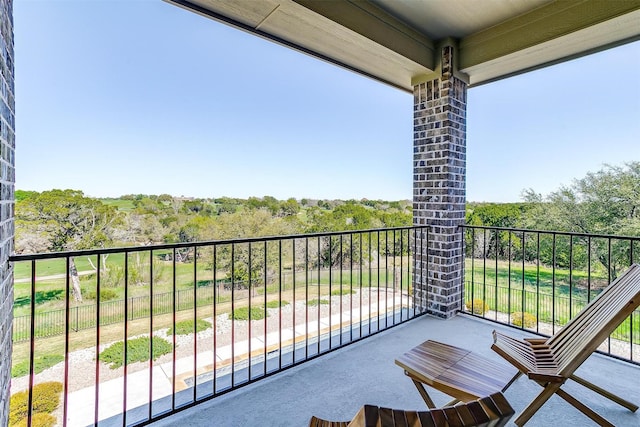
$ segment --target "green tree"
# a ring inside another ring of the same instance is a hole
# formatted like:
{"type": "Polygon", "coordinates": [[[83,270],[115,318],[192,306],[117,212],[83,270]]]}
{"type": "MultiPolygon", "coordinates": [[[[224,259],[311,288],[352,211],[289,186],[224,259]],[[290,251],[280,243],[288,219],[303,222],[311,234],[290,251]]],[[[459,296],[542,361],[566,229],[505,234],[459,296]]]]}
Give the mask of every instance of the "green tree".
{"type": "Polygon", "coordinates": [[[155,196],[147,196],[141,195],[140,197],[136,197],[133,202],[136,212],[143,214],[159,214],[167,210],[165,205],[155,196]]]}
{"type": "Polygon", "coordinates": [[[184,202],[182,207],[185,213],[190,214],[194,213],[196,214],[209,216],[213,214],[214,212],[213,206],[204,199],[195,199],[193,200],[189,200],[184,202]]]}
{"type": "MultiPolygon", "coordinates": [[[[51,190],[23,199],[16,204],[16,228],[27,230],[37,230],[41,235],[46,236],[49,251],[65,251],[87,249],[108,246],[112,240],[112,233],[119,221],[120,217],[114,207],[106,205],[96,199],[86,197],[81,191],[73,190],[51,190]]],[[[73,296],[78,301],[82,300],[78,274],[73,257],[69,257],[69,272],[71,279],[73,296]]],[[[22,247],[22,242],[18,240],[16,244],[18,252],[22,247]]]]}
{"type": "Polygon", "coordinates": [[[221,198],[217,198],[213,200],[215,208],[215,210],[219,215],[225,213],[234,213],[239,210],[240,206],[239,200],[227,197],[223,197],[221,198]]]}
{"type": "Polygon", "coordinates": [[[31,197],[35,196],[39,193],[35,191],[17,190],[15,192],[15,200],[18,202],[31,197]]]}
{"type": "MultiPolygon", "coordinates": [[[[530,211],[527,217],[528,225],[538,228],[585,233],[635,236],[640,235],[640,162],[628,162],[623,166],[607,166],[596,172],[590,172],[583,178],[575,180],[570,186],[563,186],[546,196],[538,194],[531,190],[525,191],[524,198],[528,201],[536,203],[536,207],[530,211]]],[[[609,272],[612,278],[616,277],[620,270],[630,264],[631,248],[629,242],[621,241],[612,241],[611,256],[609,258],[608,241],[601,239],[591,239],[596,258],[609,272]]]]}
{"type": "MultiPolygon", "coordinates": [[[[518,228],[524,225],[527,211],[533,206],[529,203],[471,203],[467,205],[465,222],[470,225],[491,227],[518,228]]],[[[509,251],[509,241],[511,245],[512,259],[521,256],[521,233],[515,233],[503,231],[477,230],[465,234],[467,254],[477,257],[484,257],[497,256],[501,258],[507,258],[509,251]]]]}
{"type": "MultiPolygon", "coordinates": [[[[221,215],[203,232],[206,239],[223,240],[257,237],[298,234],[301,227],[297,221],[273,216],[265,209],[254,210],[221,215]]],[[[280,254],[276,244],[266,244],[266,266],[265,262],[265,246],[261,244],[252,244],[249,252],[249,244],[235,244],[233,258],[233,273],[232,275],[231,245],[220,245],[217,254],[217,268],[221,271],[227,271],[230,277],[238,282],[238,286],[246,286],[250,274],[253,282],[257,279],[273,274],[280,254]]],[[[283,259],[291,259],[291,249],[289,245],[284,245],[282,255],[283,259]]]]}
{"type": "Polygon", "coordinates": [[[356,203],[346,203],[336,207],[332,210],[327,211],[319,210],[313,212],[313,217],[308,231],[313,232],[345,231],[346,230],[361,230],[379,227],[383,224],[377,217],[374,211],[356,203]]]}
{"type": "MultiPolygon", "coordinates": [[[[319,232],[362,230],[381,227],[383,224],[374,211],[356,202],[347,202],[337,206],[332,210],[316,210],[309,212],[312,217],[307,231],[314,233],[319,232]]],[[[360,251],[359,238],[351,246],[351,240],[334,236],[321,239],[320,252],[317,259],[323,267],[333,267],[351,262],[357,263],[361,261],[359,255],[360,251]]]]}
{"type": "Polygon", "coordinates": [[[141,214],[137,212],[128,212],[123,217],[124,225],[117,230],[118,231],[114,236],[114,240],[125,243],[130,243],[138,245],[160,244],[166,241],[166,237],[169,232],[168,228],[164,225],[159,216],[151,214],[141,214]]]}
{"type": "Polygon", "coordinates": [[[279,216],[292,216],[297,215],[300,211],[300,205],[295,198],[290,198],[280,204],[279,216]]]}

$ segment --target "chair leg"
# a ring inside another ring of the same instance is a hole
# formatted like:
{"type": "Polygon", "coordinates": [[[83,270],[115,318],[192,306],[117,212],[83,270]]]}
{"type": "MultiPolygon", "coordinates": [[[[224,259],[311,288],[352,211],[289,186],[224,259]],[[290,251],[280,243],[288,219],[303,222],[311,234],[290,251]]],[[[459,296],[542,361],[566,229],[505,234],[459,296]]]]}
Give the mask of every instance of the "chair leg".
{"type": "Polygon", "coordinates": [[[514,376],[504,387],[501,391],[504,393],[519,377],[523,375],[523,373],[522,372],[518,370],[514,376]]]}
{"type": "Polygon", "coordinates": [[[422,397],[426,404],[428,408],[432,409],[436,408],[435,404],[434,403],[428,394],[423,385],[421,382],[415,380],[415,379],[411,378],[418,391],[422,397]]]}
{"type": "Polygon", "coordinates": [[[615,427],[614,425],[588,407],[568,393],[562,389],[558,389],[556,392],[557,395],[573,406],[588,417],[599,425],[603,427],[615,427]]]}
{"type": "Polygon", "coordinates": [[[633,412],[635,412],[638,410],[638,406],[598,386],[582,378],[575,375],[570,376],[571,379],[587,388],[588,388],[618,404],[628,409],[633,412]]]}
{"type": "Polygon", "coordinates": [[[547,383],[545,384],[541,384],[544,388],[542,392],[529,404],[515,420],[515,424],[520,427],[524,426],[543,404],[555,393],[560,389],[560,383],[547,383]]]}

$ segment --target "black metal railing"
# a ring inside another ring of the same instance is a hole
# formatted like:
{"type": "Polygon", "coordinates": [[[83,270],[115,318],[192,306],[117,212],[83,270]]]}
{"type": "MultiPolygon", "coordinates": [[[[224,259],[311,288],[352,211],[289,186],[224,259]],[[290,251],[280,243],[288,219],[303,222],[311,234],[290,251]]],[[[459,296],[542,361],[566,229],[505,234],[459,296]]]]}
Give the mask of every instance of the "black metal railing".
{"type": "MultiPolygon", "coordinates": [[[[31,314],[13,316],[13,343],[30,340],[30,333],[31,317],[35,315],[35,338],[45,338],[65,334],[66,309],[56,309],[45,311],[37,311],[31,314]]],[[[120,299],[117,300],[101,301],[99,306],[95,303],[83,304],[70,307],[69,321],[71,330],[77,332],[81,330],[95,328],[98,315],[96,311],[100,311],[100,325],[105,326],[123,321],[125,301],[120,299]]],[[[175,311],[185,311],[193,308],[194,304],[198,307],[211,304],[215,296],[217,303],[229,300],[231,280],[220,280],[215,285],[212,281],[199,286],[198,299],[194,301],[194,293],[189,289],[177,290],[175,294],[176,304],[175,311]]],[[[148,307],[152,304],[154,309],[154,315],[167,314],[174,310],[173,300],[174,292],[164,292],[151,295],[130,297],[127,303],[127,317],[129,321],[149,317],[149,311],[148,307]],[[154,298],[152,303],[149,298],[154,298]]],[[[291,288],[291,272],[283,275],[284,289],[291,288]]],[[[235,284],[242,287],[247,286],[245,281],[240,281],[235,284]]],[[[247,299],[247,295],[238,295],[235,300],[247,299]]],[[[253,290],[258,286],[255,280],[253,290]]]]}
{"type": "MultiPolygon", "coordinates": [[[[125,425],[143,425],[312,359],[423,314],[429,290],[414,290],[412,277],[421,282],[435,274],[424,255],[429,245],[429,227],[399,228],[82,251],[11,256],[17,278],[14,288],[17,304],[14,322],[14,380],[11,392],[28,391],[27,407],[34,405],[34,384],[50,380],[62,383],[62,410],[56,422],[61,425],[96,425],[102,421],[125,425]],[[83,266],[91,266],[87,275],[72,274],[83,266]],[[82,304],[74,300],[74,295],[86,298],[82,304]],[[62,274],[47,275],[48,270],[62,274]]],[[[549,336],[573,317],[627,266],[638,261],[640,238],[472,226],[460,228],[465,243],[464,290],[460,301],[464,311],[472,315],[549,336]]],[[[636,312],[623,322],[601,348],[602,352],[637,364],[639,360],[640,313],[636,312]]]]}
{"type": "MultiPolygon", "coordinates": [[[[15,294],[29,314],[14,323],[14,367],[23,366],[23,374],[16,373],[12,392],[27,390],[29,408],[35,401],[34,384],[47,380],[62,382],[62,409],[57,421],[61,425],[95,425],[104,420],[121,425],[141,425],[264,378],[421,315],[424,311],[414,296],[411,281],[413,265],[428,244],[428,227],[406,227],[386,229],[136,247],[11,256],[15,271],[28,277],[28,283],[15,282],[15,294]],[[39,279],[44,264],[64,273],[39,279]],[[77,276],[77,266],[87,260],[94,273],[77,276]],[[57,369],[41,372],[51,360],[60,364],[57,369]],[[85,295],[82,306],[73,298],[85,295]]],[[[31,411],[26,425],[32,425],[31,411]]]]}
{"type": "MultiPolygon", "coordinates": [[[[552,335],[572,318],[606,286],[628,267],[639,259],[640,251],[640,237],[600,235],[464,225],[462,229],[465,243],[465,288],[461,305],[470,314],[544,335],[552,335]]],[[[599,349],[603,353],[635,363],[640,363],[640,311],[636,311],[624,321],[599,349]]]]}

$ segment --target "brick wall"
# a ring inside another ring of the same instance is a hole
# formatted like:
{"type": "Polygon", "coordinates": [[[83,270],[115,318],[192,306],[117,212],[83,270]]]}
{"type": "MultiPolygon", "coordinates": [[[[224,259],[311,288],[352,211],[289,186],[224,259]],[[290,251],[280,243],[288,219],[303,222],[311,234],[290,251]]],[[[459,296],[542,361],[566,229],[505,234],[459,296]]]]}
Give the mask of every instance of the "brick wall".
{"type": "Polygon", "coordinates": [[[457,225],[464,223],[465,216],[466,136],[466,83],[453,75],[454,47],[442,47],[441,78],[422,83],[414,87],[414,158],[413,219],[414,225],[431,225],[428,244],[414,266],[414,289],[416,299],[423,309],[435,315],[447,318],[453,316],[460,307],[463,279],[463,236],[457,225]]]}
{"type": "Polygon", "coordinates": [[[13,300],[13,270],[9,266],[7,260],[13,249],[14,225],[14,190],[15,174],[14,165],[15,133],[14,114],[15,110],[14,89],[13,23],[12,0],[0,0],[0,425],[8,425],[8,410],[12,343],[11,339],[13,300]]]}

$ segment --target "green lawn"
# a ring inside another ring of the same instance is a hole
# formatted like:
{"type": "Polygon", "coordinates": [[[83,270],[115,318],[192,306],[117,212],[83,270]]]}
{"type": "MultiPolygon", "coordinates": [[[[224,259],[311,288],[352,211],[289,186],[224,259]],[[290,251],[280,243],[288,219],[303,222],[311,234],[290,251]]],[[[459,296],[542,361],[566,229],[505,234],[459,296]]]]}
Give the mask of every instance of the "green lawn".
{"type": "Polygon", "coordinates": [[[467,303],[472,299],[482,299],[494,310],[506,313],[525,311],[538,314],[542,321],[551,322],[554,318],[556,323],[564,323],[587,303],[588,297],[593,298],[601,287],[607,283],[606,274],[600,271],[592,272],[590,279],[586,271],[574,270],[570,273],[567,269],[552,268],[533,264],[525,264],[513,262],[489,260],[467,259],[465,275],[465,299],[467,303]],[[590,280],[591,284],[591,292],[587,288],[590,280]]]}
{"type": "MultiPolygon", "coordinates": [[[[36,262],[36,277],[39,277],[64,274],[66,273],[66,264],[64,259],[45,259],[36,262]]],[[[20,281],[20,279],[30,279],[32,266],[30,261],[14,262],[14,276],[16,280],[20,281]]],[[[75,261],[78,271],[86,271],[93,270],[87,258],[88,257],[75,257],[74,261],[75,261]]],[[[123,259],[123,254],[114,254],[109,256],[115,258],[123,259]]],[[[92,261],[95,265],[96,261],[95,257],[92,257],[92,261]]]]}
{"type": "Polygon", "coordinates": [[[592,290],[606,286],[608,280],[607,273],[600,270],[592,271],[590,279],[588,272],[575,269],[570,273],[569,269],[553,268],[547,266],[531,264],[524,264],[524,270],[521,262],[514,262],[510,264],[506,261],[485,260],[479,259],[466,259],[465,282],[483,283],[501,286],[519,284],[521,288],[523,283],[526,289],[534,290],[539,286],[544,292],[548,288],[555,288],[555,294],[568,295],[570,291],[574,293],[582,293],[586,294],[589,282],[592,290]]]}
{"type": "MultiPolygon", "coordinates": [[[[54,275],[64,275],[66,271],[65,260],[61,259],[39,260],[36,265],[36,277],[40,278],[36,283],[36,299],[37,311],[51,310],[64,308],[66,281],[65,277],[47,278],[42,278],[54,275]]],[[[17,262],[15,266],[15,274],[14,299],[15,303],[14,314],[18,316],[28,314],[31,294],[30,272],[31,262],[17,262]]],[[[154,258],[155,277],[153,290],[154,294],[173,291],[173,284],[172,263],[154,258]]],[[[149,269],[148,256],[140,255],[140,269],[143,276],[143,284],[136,284],[132,280],[128,287],[128,297],[149,296],[149,269]]],[[[193,288],[194,280],[194,263],[176,263],[176,290],[193,288]]],[[[107,260],[107,268],[112,269],[120,268],[124,275],[124,253],[110,254],[107,260]]],[[[80,275],[81,289],[95,291],[97,285],[96,274],[80,275]]],[[[196,278],[199,287],[213,280],[211,269],[207,270],[201,266],[196,278]]],[[[75,257],[75,262],[79,272],[86,272],[93,271],[87,257],[75,257]]],[[[109,288],[116,292],[120,298],[124,298],[125,291],[122,280],[120,286],[111,286],[101,274],[101,288],[109,288]]],[[[130,274],[136,255],[132,254],[129,258],[129,264],[130,274]]],[[[95,255],[92,259],[93,264],[98,265],[95,255]]],[[[73,300],[71,306],[77,305],[73,300]]]]}
{"type": "MultiPolygon", "coordinates": [[[[483,300],[492,310],[503,313],[528,312],[536,316],[540,322],[563,325],[580,311],[589,301],[595,297],[608,282],[607,273],[600,270],[593,271],[590,278],[586,271],[574,270],[570,275],[568,270],[525,264],[523,271],[522,263],[510,263],[498,260],[497,269],[495,260],[487,260],[486,264],[481,260],[467,259],[465,275],[465,301],[469,309],[472,300],[483,300]],[[591,292],[587,289],[591,282],[591,292]]],[[[630,318],[626,319],[611,336],[629,342],[633,330],[634,343],[640,336],[640,311],[633,319],[633,326],[630,318]]]]}
{"type": "Polygon", "coordinates": [[[107,205],[113,206],[117,208],[118,210],[123,211],[130,211],[134,209],[134,205],[133,200],[114,199],[110,198],[106,198],[104,199],[100,199],[101,202],[107,205]]]}

